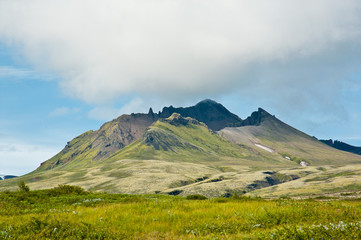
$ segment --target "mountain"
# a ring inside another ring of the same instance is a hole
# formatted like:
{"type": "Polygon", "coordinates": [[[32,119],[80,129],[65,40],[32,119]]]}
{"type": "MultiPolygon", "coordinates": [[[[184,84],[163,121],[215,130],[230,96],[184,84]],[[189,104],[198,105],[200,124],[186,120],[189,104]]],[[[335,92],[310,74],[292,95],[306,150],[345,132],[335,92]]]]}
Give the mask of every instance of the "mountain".
{"type": "Polygon", "coordinates": [[[113,120],[102,125],[98,131],[89,131],[84,133],[70,141],[61,152],[42,164],[38,170],[47,170],[61,166],[69,165],[72,169],[76,165],[79,167],[83,167],[95,162],[100,161],[107,158],[119,150],[127,146],[133,142],[141,138],[147,128],[159,119],[169,117],[174,113],[178,113],[185,117],[190,117],[206,124],[210,129],[215,131],[231,125],[238,124],[243,121],[239,117],[229,111],[222,105],[214,101],[208,99],[200,102],[194,106],[183,108],[165,107],[157,114],[150,108],[148,114],[136,113],[138,114],[123,115],[113,120]]]}
{"type": "Polygon", "coordinates": [[[349,152],[354,153],[360,155],[361,155],[361,147],[358,147],[350,145],[341,141],[336,140],[334,141],[331,139],[327,140],[318,140],[332,147],[340,150],[349,152]]]}
{"type": "Polygon", "coordinates": [[[0,182],[0,189],[15,189],[17,181],[23,180],[33,189],[51,188],[60,184],[69,184],[81,186],[88,190],[139,194],[148,193],[158,193],[176,195],[202,194],[209,197],[222,196],[230,196],[234,194],[255,194],[260,196],[303,195],[340,191],[347,189],[358,189],[361,178],[361,156],[335,149],[300,131],[284,123],[266,111],[260,108],[243,120],[227,110],[224,106],[211,100],[205,100],[193,106],[184,108],[167,107],[155,114],[151,108],[147,114],[140,113],[121,116],[102,125],[99,130],[86,132],[70,141],[62,151],[47,161],[43,162],[38,169],[21,177],[0,182]]]}
{"type": "Polygon", "coordinates": [[[11,179],[11,178],[15,178],[18,176],[12,175],[0,175],[0,180],[11,179]]]}

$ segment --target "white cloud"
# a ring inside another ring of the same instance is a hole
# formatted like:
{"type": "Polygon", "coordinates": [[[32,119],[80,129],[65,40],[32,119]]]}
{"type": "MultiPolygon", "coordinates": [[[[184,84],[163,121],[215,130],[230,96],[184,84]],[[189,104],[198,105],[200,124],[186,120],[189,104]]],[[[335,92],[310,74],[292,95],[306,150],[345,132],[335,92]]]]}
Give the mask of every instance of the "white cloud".
{"type": "Polygon", "coordinates": [[[31,79],[44,81],[49,80],[54,80],[55,76],[48,74],[38,72],[31,69],[21,68],[15,68],[17,67],[3,65],[2,67],[0,64],[0,80],[6,80],[10,78],[13,79],[18,80],[31,79]]]}
{"type": "Polygon", "coordinates": [[[49,117],[55,117],[64,116],[75,113],[79,112],[81,110],[78,108],[73,108],[63,107],[59,107],[61,108],[57,108],[53,110],[53,111],[49,113],[49,117]]]}
{"type": "Polygon", "coordinates": [[[39,167],[41,163],[47,160],[53,156],[62,149],[52,147],[39,145],[35,145],[30,143],[25,143],[21,141],[12,139],[0,139],[0,174],[9,175],[22,175],[34,170],[39,167]]]}
{"type": "MultiPolygon", "coordinates": [[[[300,1],[278,0],[273,1],[231,0],[222,1],[176,0],[172,1],[154,0],[106,0],[102,1],[74,0],[53,1],[43,0],[0,0],[0,38],[11,44],[20,45],[28,59],[38,68],[55,71],[63,77],[61,85],[68,94],[91,103],[106,102],[120,95],[137,94],[170,99],[204,95],[217,95],[250,84],[250,80],[245,77],[250,65],[261,63],[282,62],[300,58],[310,58],[321,55],[339,44],[353,44],[360,39],[360,10],[361,2],[357,0],[312,0],[300,1]]],[[[270,80],[277,83],[277,78],[270,80]]],[[[300,81],[289,79],[288,82],[300,81]]]]}
{"type": "Polygon", "coordinates": [[[110,121],[108,120],[114,119],[120,115],[121,113],[119,110],[111,106],[98,106],[89,111],[88,116],[93,119],[105,121],[110,121]]]}
{"type": "Polygon", "coordinates": [[[134,98],[128,103],[122,107],[119,111],[119,112],[124,113],[131,114],[129,113],[134,113],[135,111],[145,113],[149,110],[149,104],[151,104],[150,102],[146,102],[141,98],[134,98]]]}
{"type": "Polygon", "coordinates": [[[90,118],[99,120],[108,121],[111,119],[114,119],[118,117],[122,114],[141,113],[147,113],[150,107],[158,106],[159,104],[155,101],[146,102],[141,98],[137,97],[133,99],[132,99],[127,103],[120,108],[117,108],[113,106],[107,105],[99,105],[91,110],[90,110],[88,115],[90,118]]]}
{"type": "Polygon", "coordinates": [[[27,78],[30,76],[30,77],[34,75],[34,72],[30,70],[25,69],[21,69],[15,68],[11,66],[0,66],[0,76],[3,80],[4,77],[8,77],[27,78]]]}

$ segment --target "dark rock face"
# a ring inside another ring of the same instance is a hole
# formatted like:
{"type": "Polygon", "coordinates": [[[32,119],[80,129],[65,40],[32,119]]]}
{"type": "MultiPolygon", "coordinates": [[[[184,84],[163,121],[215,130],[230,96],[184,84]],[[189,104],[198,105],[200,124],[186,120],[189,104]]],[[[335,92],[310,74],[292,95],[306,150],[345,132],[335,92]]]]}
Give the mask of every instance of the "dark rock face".
{"type": "Polygon", "coordinates": [[[258,111],[253,112],[250,117],[248,117],[244,120],[238,125],[236,125],[237,127],[244,126],[258,126],[266,119],[270,117],[272,117],[273,116],[266,111],[261,108],[259,108],[258,111]]]}
{"type": "Polygon", "coordinates": [[[154,118],[155,116],[155,115],[152,108],[150,108],[148,112],[148,116],[150,116],[154,118]]]}
{"type": "Polygon", "coordinates": [[[123,115],[119,117],[111,122],[104,124],[97,132],[98,135],[92,144],[92,147],[100,149],[99,155],[95,158],[103,158],[107,157],[118,150],[128,145],[142,137],[146,129],[159,118],[151,111],[147,114],[139,114],[123,115]]]}
{"type": "Polygon", "coordinates": [[[163,108],[162,112],[159,113],[158,118],[166,118],[170,117],[174,113],[178,113],[185,117],[189,117],[197,120],[206,124],[212,131],[217,131],[226,127],[235,125],[239,124],[243,121],[236,115],[227,110],[224,106],[212,100],[207,99],[200,102],[194,106],[185,108],[175,108],[172,106],[163,108]]]}
{"type": "Polygon", "coordinates": [[[354,153],[360,155],[361,155],[361,147],[358,147],[350,145],[341,141],[336,140],[334,141],[331,139],[327,140],[318,140],[332,147],[340,150],[349,152],[354,153]]]}
{"type": "Polygon", "coordinates": [[[145,130],[156,121],[158,120],[157,115],[147,114],[132,114],[128,115],[123,115],[113,120],[102,125],[98,131],[88,131],[68,142],[64,149],[59,153],[49,160],[51,164],[44,165],[45,162],[41,164],[40,168],[51,169],[55,167],[64,165],[74,160],[87,155],[94,150],[98,153],[91,159],[96,160],[100,160],[105,159],[120,149],[143,137],[145,130]]]}

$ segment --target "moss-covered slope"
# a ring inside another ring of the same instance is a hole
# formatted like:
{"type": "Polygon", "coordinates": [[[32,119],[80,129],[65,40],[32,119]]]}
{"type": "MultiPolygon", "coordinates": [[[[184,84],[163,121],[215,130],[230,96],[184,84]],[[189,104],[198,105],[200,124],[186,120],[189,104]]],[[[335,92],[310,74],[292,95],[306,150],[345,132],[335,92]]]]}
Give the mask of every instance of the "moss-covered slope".
{"type": "Polygon", "coordinates": [[[239,159],[251,157],[252,153],[246,149],[239,146],[224,139],[210,129],[203,123],[191,118],[185,118],[174,112],[172,116],[166,119],[160,119],[147,129],[144,135],[143,139],[139,140],[133,144],[111,156],[110,160],[127,158],[136,159],[158,159],[174,161],[176,160],[196,162],[199,161],[215,161],[224,158],[239,158],[239,159]]]}

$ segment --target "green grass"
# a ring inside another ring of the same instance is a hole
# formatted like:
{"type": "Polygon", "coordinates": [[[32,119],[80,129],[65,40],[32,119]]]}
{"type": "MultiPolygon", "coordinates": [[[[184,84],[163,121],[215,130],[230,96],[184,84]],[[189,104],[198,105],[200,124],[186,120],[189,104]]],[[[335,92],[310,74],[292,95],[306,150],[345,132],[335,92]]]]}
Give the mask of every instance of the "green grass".
{"type": "Polygon", "coordinates": [[[335,201],[319,202],[311,200],[298,201],[289,199],[265,200],[254,198],[241,197],[208,199],[199,195],[194,195],[187,198],[161,195],[133,195],[94,193],[84,191],[80,188],[64,185],[53,189],[24,192],[0,192],[0,239],[289,239],[293,237],[297,239],[327,239],[332,236],[338,239],[359,239],[361,235],[359,230],[361,214],[361,209],[358,201],[335,201]]]}
{"type": "Polygon", "coordinates": [[[342,176],[350,176],[357,175],[358,173],[350,171],[344,171],[346,172],[333,173],[327,174],[323,174],[319,176],[313,178],[307,179],[304,181],[307,182],[324,181],[326,181],[330,179],[342,176]]]}

